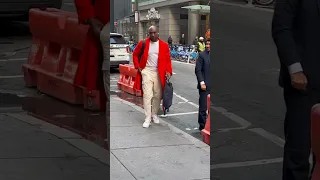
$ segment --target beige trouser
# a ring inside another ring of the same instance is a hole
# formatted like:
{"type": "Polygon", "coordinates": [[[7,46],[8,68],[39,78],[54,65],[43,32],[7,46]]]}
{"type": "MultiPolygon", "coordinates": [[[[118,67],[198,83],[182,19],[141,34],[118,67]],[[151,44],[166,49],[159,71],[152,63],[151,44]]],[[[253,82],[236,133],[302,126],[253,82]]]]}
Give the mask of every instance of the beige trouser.
{"type": "Polygon", "coordinates": [[[160,106],[162,95],[162,90],[160,78],[158,72],[152,70],[147,67],[143,69],[141,73],[142,77],[143,98],[144,110],[145,110],[146,120],[151,120],[152,115],[156,115],[158,113],[160,106]]]}

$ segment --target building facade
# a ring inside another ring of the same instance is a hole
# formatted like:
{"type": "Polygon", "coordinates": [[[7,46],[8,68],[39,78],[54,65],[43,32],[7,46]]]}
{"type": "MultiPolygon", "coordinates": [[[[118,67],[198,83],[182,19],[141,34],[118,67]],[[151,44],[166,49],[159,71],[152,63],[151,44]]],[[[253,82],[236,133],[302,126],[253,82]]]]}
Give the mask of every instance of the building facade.
{"type": "Polygon", "coordinates": [[[139,31],[138,39],[142,39],[146,37],[148,32],[148,27],[151,25],[156,25],[159,29],[159,34],[161,39],[166,40],[171,35],[174,43],[178,43],[180,39],[182,34],[185,34],[185,39],[188,44],[192,44],[192,42],[196,36],[200,37],[200,36],[204,37],[206,32],[206,26],[208,15],[204,15],[197,13],[192,12],[187,9],[181,8],[185,6],[198,5],[208,5],[209,0],[200,0],[196,1],[184,0],[139,0],[139,14],[140,21],[138,25],[139,31]]]}
{"type": "MultiPolygon", "coordinates": [[[[196,5],[208,5],[209,0],[192,0],[194,1],[186,0],[138,0],[139,19],[139,23],[135,23],[134,10],[132,11],[131,15],[127,16],[119,21],[117,28],[117,32],[129,37],[134,41],[138,41],[147,37],[148,35],[148,28],[152,25],[156,25],[159,29],[159,34],[160,38],[166,41],[171,34],[174,44],[177,44],[181,38],[181,34],[185,34],[185,39],[188,44],[192,44],[192,43],[196,36],[201,37],[205,37],[206,32],[209,26],[208,23],[208,14],[204,14],[192,12],[189,10],[181,7],[196,5]]],[[[132,0],[133,5],[136,3],[132,0]]]]}
{"type": "Polygon", "coordinates": [[[132,0],[111,0],[111,8],[110,13],[111,17],[110,21],[111,25],[111,32],[117,32],[119,27],[119,22],[124,18],[128,16],[132,15],[133,11],[132,6],[132,0]],[[116,25],[115,23],[116,21],[116,25]]]}

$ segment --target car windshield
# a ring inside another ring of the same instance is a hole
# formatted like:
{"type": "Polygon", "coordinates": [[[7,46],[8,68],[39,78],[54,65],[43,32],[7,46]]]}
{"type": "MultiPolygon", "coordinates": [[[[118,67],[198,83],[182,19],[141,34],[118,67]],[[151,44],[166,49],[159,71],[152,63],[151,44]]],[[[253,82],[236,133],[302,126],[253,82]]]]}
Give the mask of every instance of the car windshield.
{"type": "Polygon", "coordinates": [[[111,36],[110,39],[110,44],[126,44],[126,43],[125,39],[121,36],[111,36]]]}

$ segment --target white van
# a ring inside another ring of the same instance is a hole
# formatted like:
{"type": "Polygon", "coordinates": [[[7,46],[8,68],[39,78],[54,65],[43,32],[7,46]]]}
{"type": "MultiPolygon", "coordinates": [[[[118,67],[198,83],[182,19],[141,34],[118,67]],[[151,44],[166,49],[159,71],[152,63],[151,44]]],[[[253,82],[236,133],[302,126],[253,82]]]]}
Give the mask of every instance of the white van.
{"type": "Polygon", "coordinates": [[[119,64],[129,64],[130,59],[129,54],[129,46],[126,42],[125,37],[124,39],[123,35],[116,33],[110,33],[110,68],[118,68],[119,66],[119,64]]]}

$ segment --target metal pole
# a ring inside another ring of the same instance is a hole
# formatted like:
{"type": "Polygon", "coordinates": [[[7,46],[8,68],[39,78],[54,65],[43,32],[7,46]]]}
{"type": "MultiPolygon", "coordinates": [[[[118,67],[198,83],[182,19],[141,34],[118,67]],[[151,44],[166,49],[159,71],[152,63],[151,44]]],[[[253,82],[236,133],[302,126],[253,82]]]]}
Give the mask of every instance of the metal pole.
{"type": "Polygon", "coordinates": [[[137,14],[138,16],[138,22],[136,22],[136,33],[137,33],[136,37],[136,41],[139,42],[139,34],[140,36],[139,27],[140,19],[139,15],[140,17],[139,9],[139,5],[138,0],[135,0],[135,12],[139,13],[137,14]]]}

